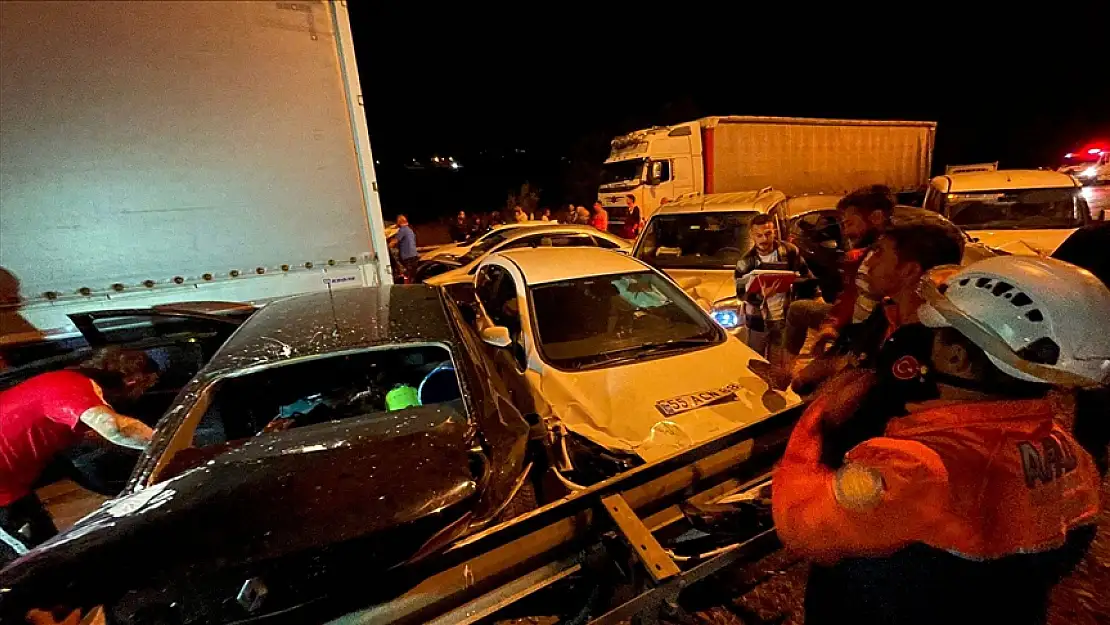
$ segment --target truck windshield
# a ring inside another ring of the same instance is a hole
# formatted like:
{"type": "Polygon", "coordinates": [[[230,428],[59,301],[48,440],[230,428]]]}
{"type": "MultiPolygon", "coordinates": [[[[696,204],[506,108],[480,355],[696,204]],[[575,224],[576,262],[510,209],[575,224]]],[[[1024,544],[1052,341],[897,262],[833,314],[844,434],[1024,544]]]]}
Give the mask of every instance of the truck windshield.
{"type": "Polygon", "coordinates": [[[645,162],[645,159],[634,159],[630,160],[620,161],[603,164],[601,179],[601,184],[626,183],[639,183],[642,179],[642,174],[645,162]]]}
{"type": "Polygon", "coordinates": [[[750,222],[758,213],[754,211],[733,211],[727,212],[657,215],[651,219],[635,251],[636,258],[660,269],[733,269],[742,256],[751,246],[749,231],[750,222]]]}
{"type": "Polygon", "coordinates": [[[656,356],[671,355],[720,343],[725,338],[711,320],[668,279],[653,272],[645,272],[590,277],[540,285],[530,289],[540,350],[545,360],[556,367],[575,369],[608,366],[656,356]]]}
{"type": "Polygon", "coordinates": [[[1000,190],[965,193],[948,193],[944,200],[944,212],[954,224],[966,230],[1076,228],[1085,224],[1089,209],[1077,188],[1051,188],[1046,189],[1000,190]]]}

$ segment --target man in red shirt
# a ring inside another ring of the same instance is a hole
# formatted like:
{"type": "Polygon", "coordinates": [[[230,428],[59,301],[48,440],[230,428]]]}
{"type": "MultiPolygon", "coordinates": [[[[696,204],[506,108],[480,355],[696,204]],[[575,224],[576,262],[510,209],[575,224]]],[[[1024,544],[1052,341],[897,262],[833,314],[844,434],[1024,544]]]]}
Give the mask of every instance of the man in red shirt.
{"type": "Polygon", "coordinates": [[[134,449],[144,449],[154,432],[141,421],[116,413],[105,399],[105,393],[115,401],[136,397],[151,387],[157,379],[153,366],[142,352],[103,350],[87,362],[81,369],[50,372],[36,376],[0,393],[0,564],[49,538],[57,531],[34,491],[34,485],[46,469],[60,454],[80,441],[89,428],[113,444],[134,449]]]}

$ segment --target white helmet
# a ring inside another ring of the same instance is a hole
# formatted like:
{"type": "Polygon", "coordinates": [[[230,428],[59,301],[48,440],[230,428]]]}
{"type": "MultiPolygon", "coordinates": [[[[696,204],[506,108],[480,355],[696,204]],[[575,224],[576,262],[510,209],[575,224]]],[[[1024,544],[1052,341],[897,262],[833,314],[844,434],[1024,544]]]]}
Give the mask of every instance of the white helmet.
{"type": "Polygon", "coordinates": [[[1089,271],[1062,261],[1036,256],[998,256],[976,262],[945,277],[939,285],[928,279],[922,280],[921,293],[926,301],[919,311],[920,322],[931,327],[953,327],[981,349],[1000,370],[1018,379],[1067,386],[1089,386],[1102,384],[1110,380],[1110,290],[1089,271]]]}

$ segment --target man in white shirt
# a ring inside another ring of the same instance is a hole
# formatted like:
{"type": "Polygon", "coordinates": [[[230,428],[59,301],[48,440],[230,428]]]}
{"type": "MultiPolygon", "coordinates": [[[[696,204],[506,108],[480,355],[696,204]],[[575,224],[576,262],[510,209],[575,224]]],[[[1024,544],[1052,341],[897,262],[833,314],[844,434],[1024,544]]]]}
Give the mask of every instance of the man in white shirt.
{"type": "Polygon", "coordinates": [[[781,345],[785,323],[785,313],[788,297],[788,289],[778,288],[774,281],[761,280],[762,289],[757,293],[748,293],[749,282],[753,279],[752,272],[758,269],[780,269],[799,273],[799,278],[810,278],[810,273],[797,247],[780,239],[773,219],[768,214],[761,214],[753,218],[749,226],[753,247],[738,261],[735,276],[738,298],[745,303],[745,313],[748,320],[749,343],[756,351],[767,353],[770,347],[776,347],[781,345]]]}

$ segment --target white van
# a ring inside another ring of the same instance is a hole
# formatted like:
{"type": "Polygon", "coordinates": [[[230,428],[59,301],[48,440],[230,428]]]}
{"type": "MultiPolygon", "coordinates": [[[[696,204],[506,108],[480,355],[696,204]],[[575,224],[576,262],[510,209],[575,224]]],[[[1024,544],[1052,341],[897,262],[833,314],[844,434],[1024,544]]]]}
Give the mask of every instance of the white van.
{"type": "Polygon", "coordinates": [[[944,175],[933,178],[926,195],[924,207],[943,215],[966,232],[974,239],[1005,253],[1049,255],[1077,229],[1090,222],[1090,211],[1078,181],[1069,174],[1045,170],[1000,170],[996,171],[944,175]]]}

